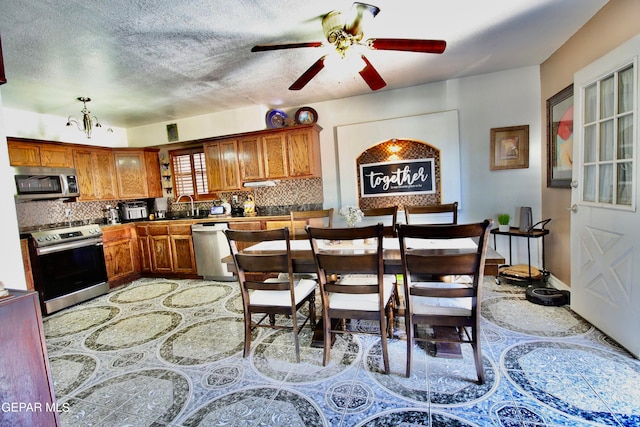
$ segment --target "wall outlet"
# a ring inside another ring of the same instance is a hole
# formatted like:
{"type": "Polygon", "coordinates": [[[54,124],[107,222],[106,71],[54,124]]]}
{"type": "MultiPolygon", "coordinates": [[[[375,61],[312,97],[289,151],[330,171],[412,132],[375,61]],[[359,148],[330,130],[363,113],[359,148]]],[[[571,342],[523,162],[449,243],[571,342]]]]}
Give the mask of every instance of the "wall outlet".
{"type": "Polygon", "coordinates": [[[66,217],[70,217],[71,215],[71,209],[67,208],[65,210],[65,215],[66,217]]]}
{"type": "Polygon", "coordinates": [[[232,203],[237,204],[238,202],[238,195],[232,195],[232,203]]]}

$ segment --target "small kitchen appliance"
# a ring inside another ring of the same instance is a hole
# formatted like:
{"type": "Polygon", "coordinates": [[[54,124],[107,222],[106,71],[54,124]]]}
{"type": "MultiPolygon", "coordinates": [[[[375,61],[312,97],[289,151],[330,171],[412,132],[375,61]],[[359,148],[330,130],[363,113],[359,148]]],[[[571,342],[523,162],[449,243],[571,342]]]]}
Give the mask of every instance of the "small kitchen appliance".
{"type": "Polygon", "coordinates": [[[133,201],[131,202],[122,202],[120,205],[120,215],[122,222],[128,222],[140,220],[148,218],[148,210],[146,202],[142,201],[133,201]]]}

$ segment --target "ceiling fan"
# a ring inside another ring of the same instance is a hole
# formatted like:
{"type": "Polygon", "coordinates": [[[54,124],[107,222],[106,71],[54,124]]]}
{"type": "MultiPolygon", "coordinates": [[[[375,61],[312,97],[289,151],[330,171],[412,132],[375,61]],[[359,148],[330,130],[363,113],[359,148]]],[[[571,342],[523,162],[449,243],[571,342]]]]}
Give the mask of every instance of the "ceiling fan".
{"type": "MultiPolygon", "coordinates": [[[[390,50],[442,54],[446,47],[446,42],[441,40],[387,38],[370,38],[363,41],[363,23],[368,18],[374,18],[380,11],[379,7],[355,1],[351,9],[351,18],[347,20],[340,11],[331,11],[322,18],[323,31],[328,43],[334,47],[341,58],[345,58],[352,46],[358,45],[373,50],[390,50]]],[[[374,91],[385,87],[386,83],[374,67],[363,54],[359,54],[364,64],[359,73],[370,88],[374,91]]],[[[290,86],[288,90],[300,90],[325,67],[325,60],[328,55],[323,55],[290,86]]],[[[326,46],[327,42],[300,42],[292,43],[253,46],[251,52],[257,52],[297,48],[316,47],[326,46]]]]}

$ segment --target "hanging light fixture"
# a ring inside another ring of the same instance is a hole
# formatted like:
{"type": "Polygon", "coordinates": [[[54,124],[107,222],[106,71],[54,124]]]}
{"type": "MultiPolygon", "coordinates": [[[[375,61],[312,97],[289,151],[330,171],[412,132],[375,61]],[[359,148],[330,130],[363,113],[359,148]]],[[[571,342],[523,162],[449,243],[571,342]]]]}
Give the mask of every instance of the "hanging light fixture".
{"type": "MultiPolygon", "coordinates": [[[[69,116],[66,126],[71,126],[73,122],[77,126],[78,130],[82,131],[86,134],[88,139],[91,139],[91,134],[93,127],[103,127],[96,116],[91,116],[90,112],[87,108],[86,103],[91,101],[91,99],[87,97],[78,97],[77,99],[83,103],[83,109],[81,110],[82,116],[82,122],[73,116],[69,116]]],[[[114,132],[110,127],[106,130],[109,132],[114,132]]]]}

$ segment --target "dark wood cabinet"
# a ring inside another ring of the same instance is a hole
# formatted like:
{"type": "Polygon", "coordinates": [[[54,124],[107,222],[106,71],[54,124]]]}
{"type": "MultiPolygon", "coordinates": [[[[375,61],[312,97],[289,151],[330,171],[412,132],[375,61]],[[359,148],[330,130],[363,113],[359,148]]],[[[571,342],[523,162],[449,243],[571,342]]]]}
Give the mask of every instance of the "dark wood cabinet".
{"type": "Polygon", "coordinates": [[[3,407],[0,416],[0,425],[23,426],[58,426],[60,423],[57,410],[65,409],[57,406],[46,346],[39,303],[36,292],[11,290],[12,297],[0,299],[0,360],[0,373],[2,377],[0,384],[0,395],[3,407]]]}
{"type": "Polygon", "coordinates": [[[114,287],[136,279],[140,276],[140,265],[138,253],[139,249],[136,243],[135,227],[132,225],[122,225],[115,228],[106,227],[103,231],[103,239],[105,263],[110,287],[114,287]]]}

